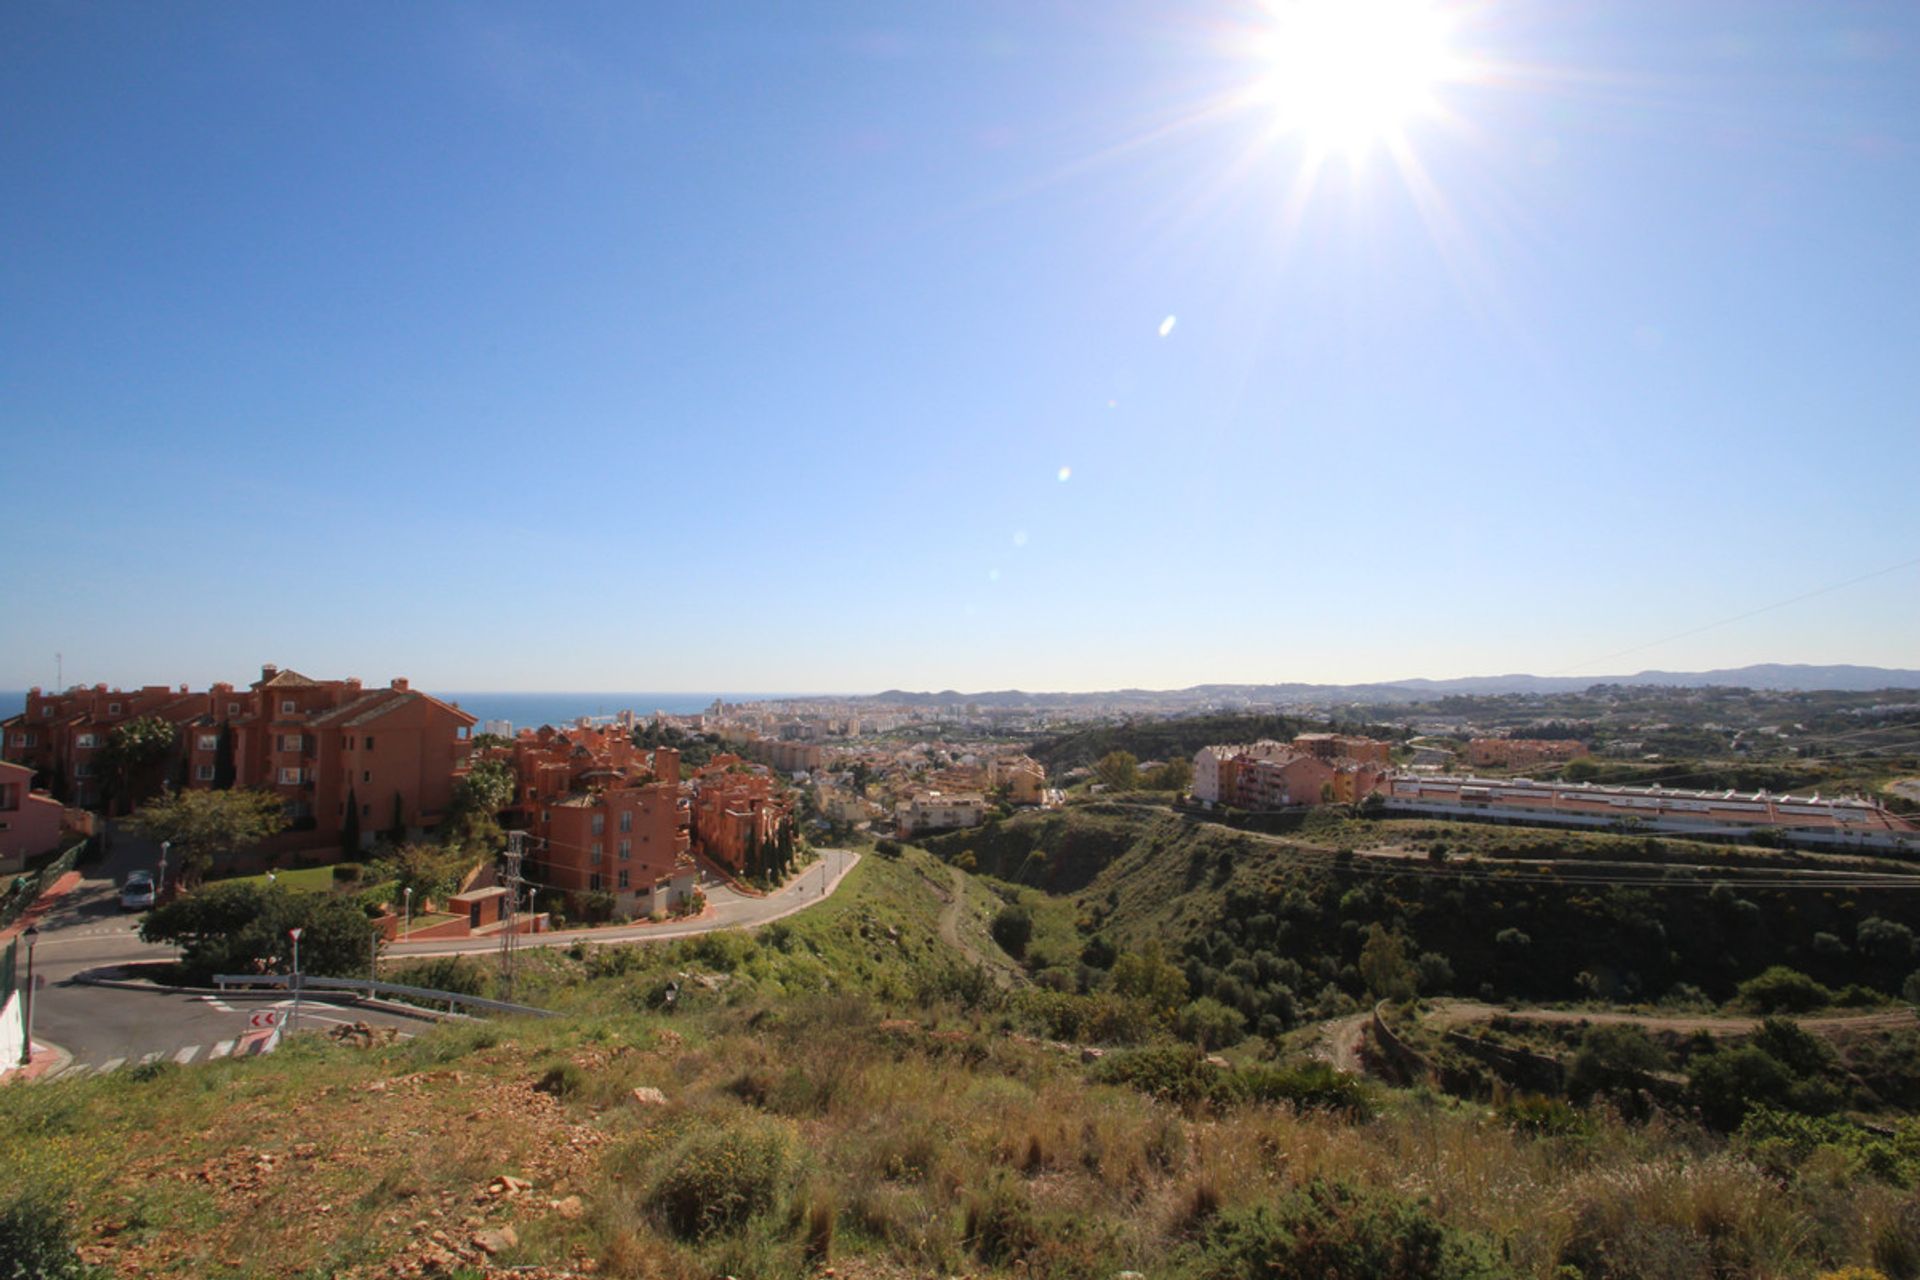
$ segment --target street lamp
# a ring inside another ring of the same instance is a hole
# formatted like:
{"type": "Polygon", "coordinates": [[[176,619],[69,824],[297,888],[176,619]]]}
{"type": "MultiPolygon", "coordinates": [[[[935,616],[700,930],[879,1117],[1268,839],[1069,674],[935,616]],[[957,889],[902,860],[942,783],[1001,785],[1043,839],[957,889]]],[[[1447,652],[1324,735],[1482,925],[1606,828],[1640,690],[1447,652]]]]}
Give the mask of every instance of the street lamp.
{"type": "Polygon", "coordinates": [[[160,853],[158,871],[158,893],[164,894],[166,886],[166,866],[169,854],[171,842],[164,840],[160,842],[160,853]]]}
{"type": "Polygon", "coordinates": [[[289,1020],[288,1033],[289,1037],[296,1027],[300,1009],[301,987],[298,946],[299,940],[303,930],[299,926],[288,930],[292,941],[292,977],[294,992],[292,1012],[289,1020]]]}
{"type": "Polygon", "coordinates": [[[404,905],[405,913],[403,927],[400,936],[403,941],[410,930],[411,901],[414,891],[413,887],[408,886],[403,889],[404,905]]]}
{"type": "Polygon", "coordinates": [[[32,1052],[34,977],[34,952],[39,930],[30,924],[23,933],[28,945],[28,957],[24,1011],[24,1030],[23,1043],[19,1065],[24,1068],[30,1065],[32,1052]]]}

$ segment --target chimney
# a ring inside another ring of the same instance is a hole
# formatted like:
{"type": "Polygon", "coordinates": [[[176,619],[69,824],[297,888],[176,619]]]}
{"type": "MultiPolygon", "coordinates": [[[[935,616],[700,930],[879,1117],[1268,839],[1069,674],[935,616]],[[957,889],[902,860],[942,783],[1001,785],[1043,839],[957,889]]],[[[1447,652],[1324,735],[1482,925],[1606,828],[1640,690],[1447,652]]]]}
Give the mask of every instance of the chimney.
{"type": "Polygon", "coordinates": [[[262,681],[270,680],[278,673],[278,669],[277,665],[269,663],[262,666],[262,681]]]}
{"type": "Polygon", "coordinates": [[[362,688],[362,681],[357,677],[349,677],[343,681],[344,688],[348,693],[357,694],[361,692],[362,688]]]}
{"type": "Polygon", "coordinates": [[[410,690],[409,679],[402,677],[397,677],[391,680],[391,688],[395,691],[405,692],[410,690]]]}

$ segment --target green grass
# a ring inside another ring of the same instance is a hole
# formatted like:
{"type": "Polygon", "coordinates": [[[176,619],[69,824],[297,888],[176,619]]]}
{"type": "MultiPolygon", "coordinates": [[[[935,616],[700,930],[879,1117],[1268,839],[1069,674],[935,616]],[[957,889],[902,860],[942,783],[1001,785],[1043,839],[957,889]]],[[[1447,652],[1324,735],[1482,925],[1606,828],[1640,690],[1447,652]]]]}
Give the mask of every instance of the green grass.
{"type": "MultiPolygon", "coordinates": [[[[290,892],[332,892],[336,884],[331,865],[293,870],[279,870],[272,873],[278,886],[290,892]]],[[[221,883],[255,884],[264,887],[270,882],[268,872],[256,875],[233,877],[221,883]]],[[[363,886],[350,882],[339,882],[342,888],[357,890],[363,886]]]]}

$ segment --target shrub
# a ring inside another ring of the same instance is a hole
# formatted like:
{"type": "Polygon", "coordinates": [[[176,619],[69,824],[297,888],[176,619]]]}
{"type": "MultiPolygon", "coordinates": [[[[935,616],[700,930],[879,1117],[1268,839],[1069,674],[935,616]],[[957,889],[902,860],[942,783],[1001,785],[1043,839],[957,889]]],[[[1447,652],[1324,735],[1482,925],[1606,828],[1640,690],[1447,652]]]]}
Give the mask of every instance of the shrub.
{"type": "Polygon", "coordinates": [[[1724,1130],[1735,1129],[1753,1106],[1786,1107],[1795,1081],[1786,1067],[1760,1048],[1748,1045],[1719,1051],[1695,1060],[1688,1089],[1706,1121],[1724,1130]]]}
{"type": "Polygon", "coordinates": [[[1264,1065],[1241,1068],[1225,1075],[1216,1088],[1215,1097],[1222,1101],[1287,1102],[1298,1108],[1336,1111],[1353,1120],[1365,1120],[1373,1114],[1372,1096],[1364,1083],[1323,1062],[1310,1062],[1291,1067],[1264,1065]]]}
{"type": "Polygon", "coordinates": [[[719,1232],[732,1230],[773,1205],[791,1162],[791,1142],[786,1130],[768,1121],[737,1122],[720,1128],[697,1128],[684,1137],[665,1162],[666,1168],[648,1193],[647,1205],[671,1233],[685,1240],[701,1240],[719,1232]]]}
{"type": "Polygon", "coordinates": [[[1499,1280],[1512,1275],[1483,1238],[1442,1225],[1423,1202],[1385,1191],[1364,1191],[1343,1183],[1315,1179],[1273,1203],[1226,1214],[1215,1220],[1184,1273],[1194,1280],[1269,1280],[1276,1277],[1365,1277],[1369,1280],[1499,1280]]]}
{"type": "Polygon", "coordinates": [[[897,859],[902,855],[903,849],[900,843],[891,839],[882,839],[876,842],[875,850],[880,856],[892,859],[897,859]]]}
{"type": "Polygon", "coordinates": [[[1509,1099],[1500,1106],[1499,1113],[1502,1119],[1518,1132],[1538,1137],[1586,1138],[1592,1134],[1592,1124],[1585,1112],[1561,1099],[1539,1094],[1522,1093],[1509,1099]]]}
{"type": "Polygon", "coordinates": [[[1203,1049],[1221,1048],[1239,1043],[1246,1035],[1246,1019],[1238,1010],[1227,1006],[1210,997],[1203,997],[1186,1005],[1179,1018],[1180,1035],[1203,1049]]]}
{"type": "Polygon", "coordinates": [[[362,879],[364,872],[362,864],[355,862],[342,862],[334,866],[332,870],[332,878],[338,882],[357,882],[362,879]]]}
{"type": "Polygon", "coordinates": [[[1032,932],[1032,917],[1025,907],[1015,904],[1010,904],[999,911],[991,921],[990,932],[995,942],[1010,955],[1019,958],[1024,957],[1032,932]]]}
{"type": "Polygon", "coordinates": [[[1584,1098],[1597,1093],[1612,1092],[1637,1087],[1648,1074],[1666,1069],[1668,1065],[1665,1055],[1637,1025],[1595,1025],[1587,1029],[1568,1071],[1567,1090],[1574,1098],[1584,1098]]]}
{"type": "Polygon", "coordinates": [[[1825,1007],[1833,998],[1829,989],[1808,976],[1790,968],[1776,965],[1768,968],[1759,975],[1740,984],[1737,990],[1737,1001],[1763,1014],[1779,1012],[1802,1012],[1825,1007]]]}
{"type": "Polygon", "coordinates": [[[0,1207],[0,1276],[24,1278],[28,1280],[87,1280],[107,1274],[82,1262],[71,1244],[71,1229],[61,1206],[41,1193],[27,1192],[16,1195],[0,1207]]]}
{"type": "Polygon", "coordinates": [[[1790,1177],[1818,1150],[1838,1153],[1854,1177],[1865,1177],[1908,1188],[1920,1181],[1920,1128],[1913,1120],[1902,1123],[1890,1137],[1845,1120],[1801,1115],[1771,1107],[1755,1106],[1748,1112],[1738,1131],[1739,1142],[1759,1165],[1778,1176],[1790,1177]]]}
{"type": "Polygon", "coordinates": [[[549,1065],[534,1087],[538,1090],[559,1098],[566,1098],[578,1093],[587,1081],[580,1067],[570,1061],[561,1061],[549,1065]]]}
{"type": "Polygon", "coordinates": [[[1041,1240],[1041,1229],[1025,1189],[1002,1171],[984,1192],[968,1196],[965,1209],[964,1234],[967,1247],[985,1263],[997,1267],[1014,1261],[1033,1251],[1041,1240]]]}

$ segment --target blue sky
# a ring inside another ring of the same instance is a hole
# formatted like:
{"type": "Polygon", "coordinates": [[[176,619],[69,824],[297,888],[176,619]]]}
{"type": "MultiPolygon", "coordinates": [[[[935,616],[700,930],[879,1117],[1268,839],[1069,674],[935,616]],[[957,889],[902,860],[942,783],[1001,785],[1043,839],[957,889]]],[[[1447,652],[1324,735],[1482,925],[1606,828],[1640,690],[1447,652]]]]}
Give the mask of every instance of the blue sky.
{"type": "Polygon", "coordinates": [[[8,4],[0,14],[0,487],[8,529],[0,621],[0,687],[73,681],[242,679],[261,662],[451,689],[1089,688],[1847,661],[1920,667],[1920,8],[1898,3],[1493,2],[1447,8],[1455,51],[1486,72],[1436,90],[1442,113],[1406,121],[1418,185],[1383,147],[1330,158],[1301,202],[1302,142],[1252,105],[1204,112],[1257,74],[1258,5],[1018,2],[939,5],[8,4]],[[1904,569],[1678,639],[1667,638],[1897,564],[1904,569]]]}

